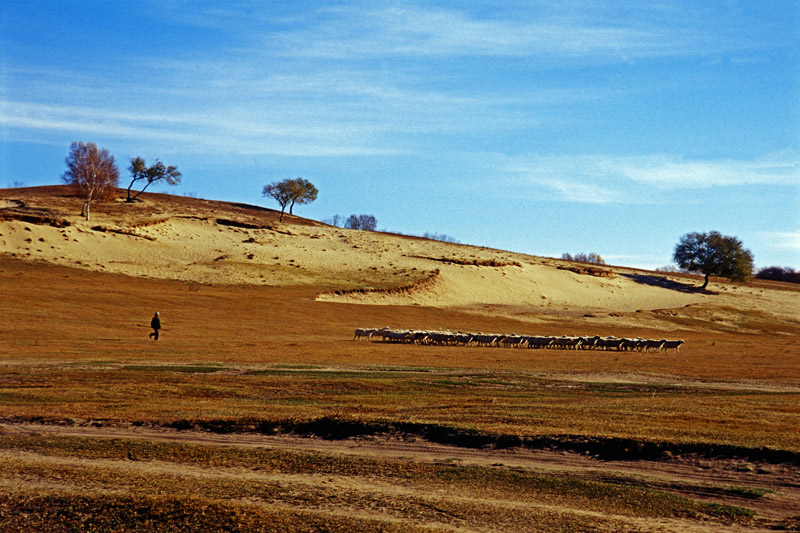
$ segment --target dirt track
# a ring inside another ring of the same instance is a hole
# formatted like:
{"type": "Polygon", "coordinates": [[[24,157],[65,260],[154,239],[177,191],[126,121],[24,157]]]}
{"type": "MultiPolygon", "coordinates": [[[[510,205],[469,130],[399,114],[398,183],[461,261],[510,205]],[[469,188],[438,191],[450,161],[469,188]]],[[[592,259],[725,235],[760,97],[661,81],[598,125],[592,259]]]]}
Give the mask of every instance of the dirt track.
{"type": "MultiPolygon", "coordinates": [[[[157,442],[179,442],[203,445],[240,447],[258,447],[368,457],[384,460],[408,460],[420,462],[503,467],[522,469],[543,473],[607,481],[618,480],[701,500],[742,506],[753,509],[763,518],[778,520],[795,516],[800,508],[800,469],[792,465],[749,462],[738,459],[712,459],[693,456],[679,456],[666,461],[605,461],[581,454],[517,448],[505,449],[472,449],[437,444],[418,439],[405,440],[398,437],[374,437],[333,440],[286,435],[220,434],[198,431],[181,431],[161,428],[61,426],[24,423],[18,424],[0,424],[0,434],[26,433],[51,434],[76,437],[138,439],[157,442]],[[737,495],[736,491],[743,488],[767,491],[763,497],[737,495]]],[[[327,489],[333,483],[326,477],[327,489]]]]}

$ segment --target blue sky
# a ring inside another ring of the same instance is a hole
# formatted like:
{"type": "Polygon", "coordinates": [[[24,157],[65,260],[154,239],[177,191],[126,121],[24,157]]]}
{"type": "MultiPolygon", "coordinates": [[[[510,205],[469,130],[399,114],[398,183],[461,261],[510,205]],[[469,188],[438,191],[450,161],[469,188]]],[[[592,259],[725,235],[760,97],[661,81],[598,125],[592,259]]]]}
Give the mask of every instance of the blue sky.
{"type": "Polygon", "coordinates": [[[800,266],[800,3],[793,1],[682,1],[332,2],[36,1],[7,0],[0,5],[0,186],[58,184],[71,141],[94,142],[116,156],[125,186],[129,160],[137,156],[179,166],[184,182],[159,191],[277,207],[260,193],[266,183],[301,176],[319,188],[319,200],[295,213],[320,220],[339,214],[373,214],[380,228],[407,233],[441,232],[464,242],[547,256],[594,251],[613,264],[654,268],[670,263],[673,248],[684,233],[714,231],[737,236],[754,254],[757,266],[800,266]]]}

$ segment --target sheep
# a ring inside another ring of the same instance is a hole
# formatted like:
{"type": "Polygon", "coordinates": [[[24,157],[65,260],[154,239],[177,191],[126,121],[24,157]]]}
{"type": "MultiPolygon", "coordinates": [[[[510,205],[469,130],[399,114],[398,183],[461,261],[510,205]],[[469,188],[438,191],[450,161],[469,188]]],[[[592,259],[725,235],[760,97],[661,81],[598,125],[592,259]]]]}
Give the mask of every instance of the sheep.
{"type": "Polygon", "coordinates": [[[428,337],[432,343],[435,343],[439,345],[447,345],[455,342],[455,336],[448,332],[431,332],[428,337]]]}
{"type": "Polygon", "coordinates": [[[596,345],[604,350],[620,350],[621,346],[625,341],[625,339],[619,339],[612,336],[605,338],[601,338],[596,345]]]}
{"type": "Polygon", "coordinates": [[[373,329],[363,329],[357,328],[359,329],[355,329],[355,333],[353,339],[354,341],[359,340],[363,337],[367,338],[367,340],[371,340],[371,335],[377,330],[373,329]]]}
{"type": "Polygon", "coordinates": [[[601,337],[597,336],[587,337],[563,336],[559,337],[545,336],[489,334],[442,331],[408,330],[391,330],[387,326],[379,329],[369,328],[356,328],[353,340],[360,340],[364,337],[371,341],[377,338],[392,342],[439,345],[525,347],[533,349],[597,349],[606,350],[659,352],[671,349],[677,351],[685,341],[681,340],[630,338],[601,337]]]}
{"type": "Polygon", "coordinates": [[[466,346],[470,345],[473,341],[473,335],[468,333],[462,333],[460,332],[455,335],[455,342],[460,345],[466,346]]]}
{"type": "Polygon", "coordinates": [[[412,331],[404,330],[388,330],[383,333],[384,340],[388,340],[394,342],[410,343],[414,341],[414,334],[412,331]]]}
{"type": "Polygon", "coordinates": [[[527,343],[527,338],[519,335],[507,335],[509,336],[504,336],[500,342],[503,346],[510,347],[516,347],[525,346],[527,343]]]}
{"type": "Polygon", "coordinates": [[[677,352],[679,352],[680,346],[686,342],[683,340],[664,340],[663,348],[665,351],[669,349],[673,349],[677,352]]]}
{"type": "Polygon", "coordinates": [[[566,349],[577,349],[581,342],[581,339],[577,337],[568,337],[560,337],[554,338],[553,343],[551,343],[551,347],[566,349]]]}
{"type": "Polygon", "coordinates": [[[580,343],[577,348],[583,350],[587,350],[594,349],[598,344],[601,339],[602,338],[598,336],[594,336],[592,337],[580,337],[580,343]]]}
{"type": "Polygon", "coordinates": [[[646,340],[644,347],[645,351],[653,351],[658,352],[662,351],[664,345],[667,341],[663,339],[661,340],[646,340]]]}
{"type": "Polygon", "coordinates": [[[385,327],[378,329],[374,329],[367,339],[371,341],[376,338],[383,339],[386,332],[390,331],[390,328],[385,326],[385,327]]]}
{"type": "Polygon", "coordinates": [[[413,342],[416,344],[428,344],[429,336],[431,332],[418,330],[413,332],[414,336],[413,342]]]}
{"type": "Polygon", "coordinates": [[[504,336],[500,335],[492,334],[482,334],[478,334],[473,336],[473,340],[480,346],[495,346],[502,340],[504,336]]]}
{"type": "Polygon", "coordinates": [[[623,339],[623,343],[620,344],[619,349],[626,351],[641,351],[644,347],[644,339],[639,338],[626,339],[623,339]]]}
{"type": "Polygon", "coordinates": [[[528,347],[535,349],[541,349],[548,348],[552,343],[554,339],[552,337],[532,336],[528,338],[528,347]]]}

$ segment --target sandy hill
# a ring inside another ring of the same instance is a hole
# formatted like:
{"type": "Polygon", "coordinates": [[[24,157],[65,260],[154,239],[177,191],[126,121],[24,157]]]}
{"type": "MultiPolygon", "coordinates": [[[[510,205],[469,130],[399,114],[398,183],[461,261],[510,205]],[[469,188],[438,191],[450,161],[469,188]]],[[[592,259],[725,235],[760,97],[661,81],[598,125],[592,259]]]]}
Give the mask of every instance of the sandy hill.
{"type": "Polygon", "coordinates": [[[716,279],[708,293],[695,290],[700,279],[618,267],[595,266],[480,247],[439,242],[421,238],[343,229],[288,215],[280,223],[277,211],[254,206],[158,194],[143,194],[138,202],[126,203],[122,197],[110,202],[93,204],[90,222],[80,216],[82,201],[64,186],[0,190],[0,253],[24,260],[37,260],[60,265],[135,276],[211,284],[248,284],[270,286],[316,286],[319,300],[355,303],[459,308],[535,321],[543,313],[573,314],[590,320],[651,321],[685,315],[740,327],[747,320],[775,320],[796,326],[799,319],[797,287],[771,283],[732,284],[716,279]]]}

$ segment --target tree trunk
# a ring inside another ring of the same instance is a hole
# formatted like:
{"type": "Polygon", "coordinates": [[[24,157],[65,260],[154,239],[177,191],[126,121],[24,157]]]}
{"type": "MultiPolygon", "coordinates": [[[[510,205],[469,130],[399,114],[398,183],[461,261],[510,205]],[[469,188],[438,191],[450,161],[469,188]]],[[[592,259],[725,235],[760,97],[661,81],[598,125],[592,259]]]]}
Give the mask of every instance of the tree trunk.
{"type": "Polygon", "coordinates": [[[282,207],[281,213],[279,218],[279,222],[282,222],[282,218],[284,213],[285,207],[286,206],[282,207]]]}
{"type": "Polygon", "coordinates": [[[85,220],[88,221],[90,220],[90,204],[91,200],[87,199],[84,204],[83,207],[81,215],[85,216],[85,220]]]}
{"type": "Polygon", "coordinates": [[[148,181],[142,189],[134,195],[132,199],[130,200],[131,202],[138,198],[152,182],[148,181]]]}
{"type": "Polygon", "coordinates": [[[709,274],[705,274],[704,284],[702,285],[701,290],[705,290],[709,282],[709,274]]]}

